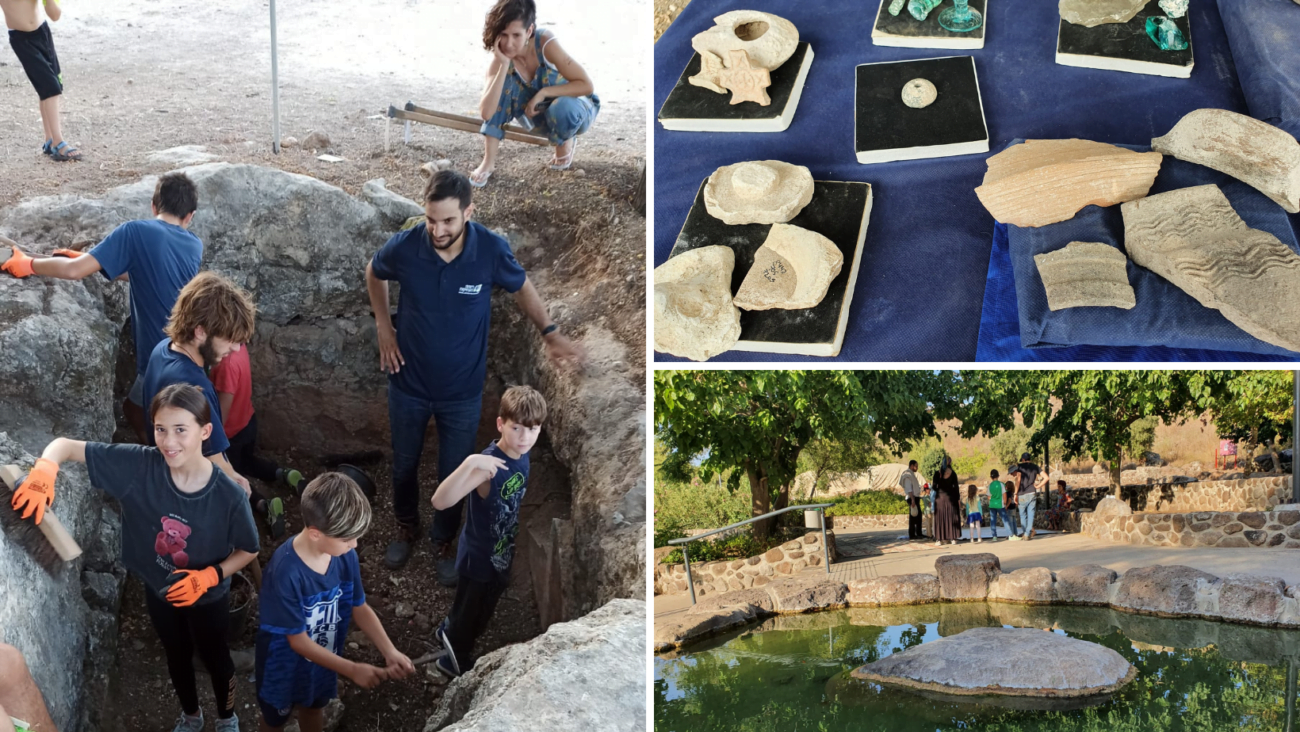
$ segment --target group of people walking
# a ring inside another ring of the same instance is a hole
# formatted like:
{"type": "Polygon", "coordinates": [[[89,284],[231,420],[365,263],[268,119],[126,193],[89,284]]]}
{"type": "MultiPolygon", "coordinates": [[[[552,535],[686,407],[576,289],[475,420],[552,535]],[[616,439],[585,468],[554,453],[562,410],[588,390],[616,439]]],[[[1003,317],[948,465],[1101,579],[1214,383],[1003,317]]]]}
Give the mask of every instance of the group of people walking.
{"type": "MultiPolygon", "coordinates": [[[[1034,526],[1039,491],[1048,484],[1046,472],[1033,462],[1030,454],[1024,453],[1016,465],[1011,466],[1004,482],[998,470],[991,470],[988,485],[982,490],[974,484],[967,485],[964,495],[949,456],[945,455],[929,483],[922,483],[917,474],[918,462],[913,459],[899,479],[909,508],[908,539],[914,541],[932,538],[937,546],[956,543],[961,537],[963,524],[970,529],[970,541],[982,542],[982,525],[986,517],[992,529],[994,540],[998,539],[999,523],[1005,528],[1008,540],[1032,540],[1036,533],[1034,526]],[[923,529],[926,515],[932,517],[932,537],[926,537],[923,529]]],[[[1061,496],[1068,496],[1064,480],[1058,482],[1061,496]]]]}

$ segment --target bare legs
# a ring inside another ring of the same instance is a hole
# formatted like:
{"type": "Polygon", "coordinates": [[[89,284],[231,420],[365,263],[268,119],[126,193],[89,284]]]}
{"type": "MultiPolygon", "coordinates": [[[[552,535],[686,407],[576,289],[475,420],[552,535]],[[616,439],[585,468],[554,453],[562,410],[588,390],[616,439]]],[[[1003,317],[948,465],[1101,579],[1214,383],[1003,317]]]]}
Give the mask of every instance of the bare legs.
{"type": "Polygon", "coordinates": [[[494,137],[483,135],[485,145],[484,158],[480,165],[471,173],[470,177],[473,182],[480,185],[485,184],[488,178],[494,170],[496,159],[501,141],[494,137]]]}
{"type": "Polygon", "coordinates": [[[21,653],[15,647],[0,643],[0,707],[4,707],[0,714],[0,730],[12,730],[9,720],[10,716],[29,722],[32,732],[58,732],[56,727],[48,712],[41,694],[32,678],[21,653]]]}
{"type": "Polygon", "coordinates": [[[62,95],[57,95],[41,101],[39,105],[45,135],[51,142],[52,146],[56,146],[63,141],[59,113],[59,103],[62,95]]]}

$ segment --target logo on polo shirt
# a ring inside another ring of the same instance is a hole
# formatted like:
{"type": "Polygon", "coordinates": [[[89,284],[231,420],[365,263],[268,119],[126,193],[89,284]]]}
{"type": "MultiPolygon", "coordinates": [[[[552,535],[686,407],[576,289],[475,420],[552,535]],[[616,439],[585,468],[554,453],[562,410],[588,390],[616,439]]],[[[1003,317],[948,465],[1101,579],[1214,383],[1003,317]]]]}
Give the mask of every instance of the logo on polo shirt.
{"type": "Polygon", "coordinates": [[[482,285],[480,283],[475,285],[465,285],[459,288],[459,294],[466,295],[476,295],[480,293],[482,285]]]}

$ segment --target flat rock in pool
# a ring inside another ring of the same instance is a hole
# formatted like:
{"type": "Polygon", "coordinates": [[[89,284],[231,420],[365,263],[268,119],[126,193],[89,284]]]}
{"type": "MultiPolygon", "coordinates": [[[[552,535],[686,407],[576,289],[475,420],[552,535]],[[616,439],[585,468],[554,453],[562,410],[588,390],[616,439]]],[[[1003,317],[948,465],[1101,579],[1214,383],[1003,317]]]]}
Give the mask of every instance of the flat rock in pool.
{"type": "Polygon", "coordinates": [[[952,636],[920,645],[859,668],[851,673],[854,678],[918,690],[953,695],[995,695],[1067,698],[1111,694],[1135,678],[1137,670],[1117,652],[1101,645],[1035,629],[1011,628],[974,628],[952,636]],[[987,663],[989,649],[996,649],[1000,657],[1017,659],[1015,663],[1002,666],[987,663]]]}

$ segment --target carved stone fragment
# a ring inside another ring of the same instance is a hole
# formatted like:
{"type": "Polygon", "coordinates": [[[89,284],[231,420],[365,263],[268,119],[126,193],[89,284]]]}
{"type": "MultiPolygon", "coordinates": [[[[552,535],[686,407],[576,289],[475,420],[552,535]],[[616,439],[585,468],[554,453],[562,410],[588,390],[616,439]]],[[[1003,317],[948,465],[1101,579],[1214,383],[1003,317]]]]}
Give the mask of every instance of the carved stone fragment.
{"type": "Polygon", "coordinates": [[[1126,250],[1135,263],[1167,279],[1207,307],[1219,310],[1229,321],[1262,341],[1300,352],[1300,257],[1269,232],[1252,229],[1239,217],[1217,185],[1203,185],[1171,191],[1122,205],[1126,250]]]}
{"type": "Polygon", "coordinates": [[[726,93],[726,89],[720,85],[720,75],[725,67],[722,58],[710,52],[706,51],[701,53],[701,71],[688,79],[688,83],[719,93],[726,93]]]}
{"type": "Polygon", "coordinates": [[[1060,0],[1058,7],[1061,18],[1073,24],[1091,27],[1107,23],[1125,23],[1132,19],[1151,0],[1060,0]]]}
{"type": "Polygon", "coordinates": [[[740,312],[732,303],[730,284],[735,261],[734,251],[728,246],[706,246],[684,252],[672,258],[654,270],[655,350],[699,361],[706,360],[733,347],[740,337],[740,312]]]}
{"type": "Polygon", "coordinates": [[[1208,167],[1232,176],[1258,189],[1291,213],[1300,213],[1300,144],[1287,132],[1251,117],[1221,109],[1199,109],[1186,114],[1167,135],[1152,139],[1153,150],[1208,167]]]}
{"type": "Polygon", "coordinates": [[[805,167],[774,160],[744,162],[718,168],[710,177],[705,187],[704,198],[706,209],[712,216],[728,224],[770,224],[787,222],[799,213],[813,198],[814,182],[810,171],[805,167]]]}
{"type": "Polygon", "coordinates": [[[1134,291],[1127,277],[1127,258],[1120,250],[1105,243],[1073,241],[1063,248],[1052,252],[1035,255],[1034,259],[1046,290],[1049,308],[1053,311],[1069,308],[1086,306],[1114,307],[1131,310],[1136,304],[1134,291]]]}
{"type": "Polygon", "coordinates": [[[906,106],[913,108],[924,108],[934,102],[937,97],[937,90],[932,82],[923,78],[911,79],[904,85],[901,95],[906,106]]]}
{"type": "Polygon", "coordinates": [[[830,283],[840,272],[843,262],[843,253],[830,240],[819,234],[799,227],[786,224],[774,224],[762,246],[756,251],[754,263],[745,278],[734,300],[736,306],[747,310],[786,309],[801,309],[816,306],[825,296],[830,283]]]}
{"type": "Polygon", "coordinates": [[[738,10],[725,13],[714,18],[715,26],[694,36],[691,43],[693,49],[703,56],[707,52],[726,60],[731,50],[744,50],[753,66],[771,71],[778,68],[793,55],[799,40],[798,29],[789,21],[773,14],[750,10],[738,10]]]}
{"type": "Polygon", "coordinates": [[[741,50],[731,50],[729,64],[718,75],[720,85],[733,93],[729,104],[733,105],[748,101],[756,102],[761,106],[769,106],[771,101],[766,89],[771,83],[769,70],[752,67],[745,51],[741,50]]]}
{"type": "Polygon", "coordinates": [[[1010,147],[987,160],[988,168],[982,184],[974,190],[981,202],[997,221],[1023,227],[1036,227],[1070,219],[1086,205],[1108,206],[1146,196],[1158,172],[1163,157],[1158,153],[1140,153],[1104,143],[1075,139],[1061,140],[1031,140],[1010,147]]]}

